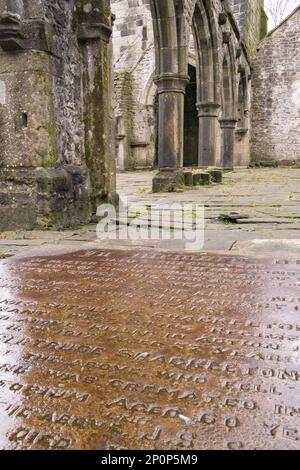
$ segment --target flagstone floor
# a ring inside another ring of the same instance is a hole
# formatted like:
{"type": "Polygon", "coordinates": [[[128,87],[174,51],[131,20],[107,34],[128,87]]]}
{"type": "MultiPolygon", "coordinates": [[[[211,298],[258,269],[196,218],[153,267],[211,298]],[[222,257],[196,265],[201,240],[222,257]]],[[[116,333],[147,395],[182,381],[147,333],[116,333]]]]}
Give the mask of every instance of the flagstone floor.
{"type": "MultiPolygon", "coordinates": [[[[176,193],[156,194],[151,193],[152,172],[122,173],[118,175],[118,191],[122,199],[127,198],[129,204],[147,205],[192,204],[204,205],[205,211],[205,221],[204,244],[201,251],[264,256],[279,254],[292,256],[300,252],[300,169],[284,168],[242,169],[225,174],[223,184],[199,188],[176,193]],[[231,213],[235,213],[236,221],[231,223],[225,216],[231,213]],[[226,220],[219,220],[223,214],[226,220]]],[[[182,251],[181,243],[159,242],[152,240],[144,242],[121,241],[109,242],[97,239],[96,226],[92,224],[84,227],[74,227],[64,231],[20,231],[12,233],[0,233],[0,257],[18,253],[38,250],[42,247],[46,250],[59,247],[64,251],[89,248],[138,249],[182,251]]]]}

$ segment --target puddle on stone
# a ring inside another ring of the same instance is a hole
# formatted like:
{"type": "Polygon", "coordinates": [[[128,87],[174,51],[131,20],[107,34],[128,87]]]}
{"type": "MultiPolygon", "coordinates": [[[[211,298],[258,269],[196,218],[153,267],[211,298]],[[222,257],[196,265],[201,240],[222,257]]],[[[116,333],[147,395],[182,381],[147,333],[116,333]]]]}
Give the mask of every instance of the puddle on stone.
{"type": "Polygon", "coordinates": [[[143,252],[110,252],[86,251],[57,256],[1,260],[0,268],[0,448],[8,449],[300,449],[300,328],[299,307],[300,261],[266,261],[226,256],[158,254],[143,252]]]}

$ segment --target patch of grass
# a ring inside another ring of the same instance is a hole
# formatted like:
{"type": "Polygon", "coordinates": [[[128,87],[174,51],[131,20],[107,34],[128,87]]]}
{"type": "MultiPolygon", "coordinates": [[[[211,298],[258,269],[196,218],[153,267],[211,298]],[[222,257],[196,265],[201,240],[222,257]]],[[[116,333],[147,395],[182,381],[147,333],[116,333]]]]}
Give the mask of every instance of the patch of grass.
{"type": "Polygon", "coordinates": [[[21,231],[7,231],[5,232],[0,232],[0,240],[21,240],[25,238],[25,233],[21,231]]]}

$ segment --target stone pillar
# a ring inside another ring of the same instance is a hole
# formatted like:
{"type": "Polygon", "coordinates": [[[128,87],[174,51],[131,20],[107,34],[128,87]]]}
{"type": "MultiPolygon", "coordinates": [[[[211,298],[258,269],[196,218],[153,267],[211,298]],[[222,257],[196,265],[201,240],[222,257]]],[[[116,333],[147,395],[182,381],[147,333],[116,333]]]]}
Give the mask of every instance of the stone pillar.
{"type": "Polygon", "coordinates": [[[220,104],[213,102],[201,102],[197,104],[199,123],[199,142],[198,165],[201,168],[205,168],[209,166],[215,166],[217,158],[217,129],[219,124],[218,120],[219,114],[220,104]]]}
{"type": "Polygon", "coordinates": [[[225,170],[233,170],[234,166],[234,157],[235,135],[235,131],[237,120],[233,118],[224,118],[220,120],[220,125],[222,132],[222,137],[221,160],[221,167],[225,170]]]}
{"type": "Polygon", "coordinates": [[[189,80],[188,76],[184,76],[170,73],[161,74],[156,80],[158,97],[158,160],[159,174],[154,177],[153,184],[153,192],[169,191],[183,183],[183,175],[181,170],[183,166],[183,142],[184,120],[184,98],[186,86],[189,80]]]}

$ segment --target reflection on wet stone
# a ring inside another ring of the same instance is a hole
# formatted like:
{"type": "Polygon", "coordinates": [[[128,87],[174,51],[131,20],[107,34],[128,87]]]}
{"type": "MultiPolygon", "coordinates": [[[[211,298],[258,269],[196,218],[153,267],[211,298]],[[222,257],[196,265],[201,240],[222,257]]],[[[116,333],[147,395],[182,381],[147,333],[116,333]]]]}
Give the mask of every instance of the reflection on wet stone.
{"type": "Polygon", "coordinates": [[[223,256],[107,252],[89,251],[58,256],[2,260],[0,266],[0,419],[0,447],[9,449],[300,449],[300,328],[299,307],[300,261],[267,261],[223,256]]]}

